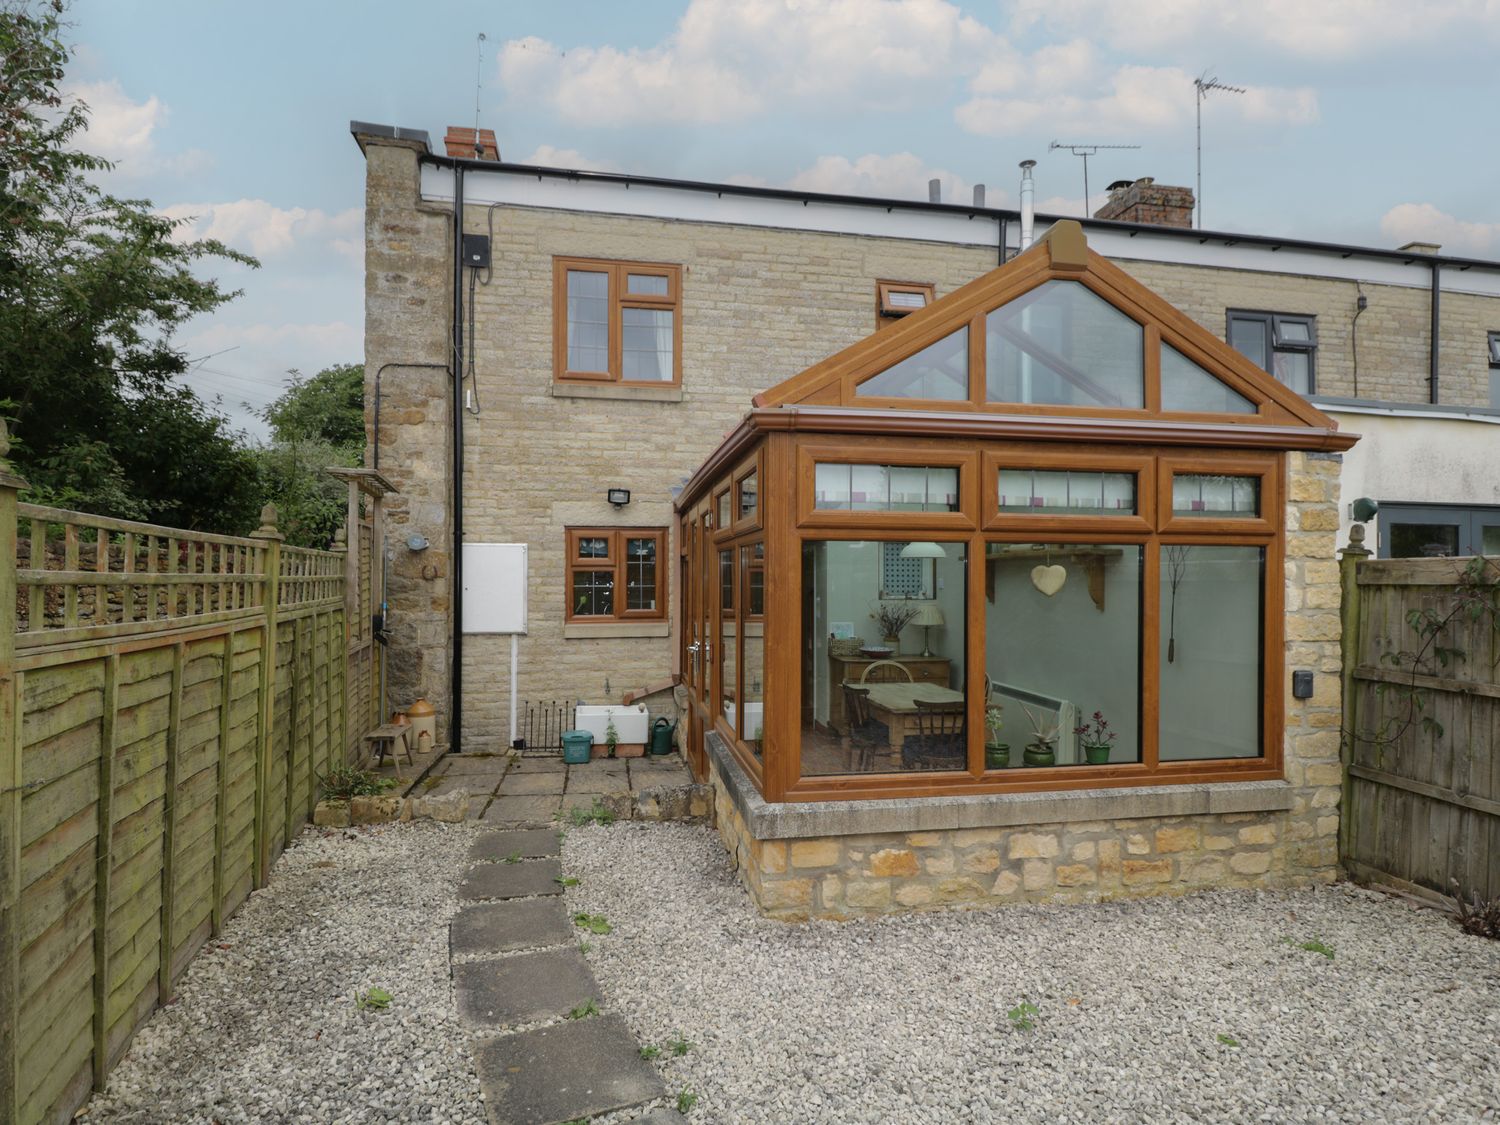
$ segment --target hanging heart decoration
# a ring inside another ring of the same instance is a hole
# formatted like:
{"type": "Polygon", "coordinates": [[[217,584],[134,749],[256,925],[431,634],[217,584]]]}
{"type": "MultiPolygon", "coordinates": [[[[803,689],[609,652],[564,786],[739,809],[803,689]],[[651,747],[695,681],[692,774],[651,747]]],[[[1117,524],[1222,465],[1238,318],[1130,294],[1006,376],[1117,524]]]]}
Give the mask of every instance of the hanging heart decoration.
{"type": "Polygon", "coordinates": [[[1031,570],[1031,579],[1034,586],[1046,596],[1051,597],[1061,590],[1065,584],[1067,576],[1066,567],[1056,564],[1051,565],[1038,565],[1031,570]]]}

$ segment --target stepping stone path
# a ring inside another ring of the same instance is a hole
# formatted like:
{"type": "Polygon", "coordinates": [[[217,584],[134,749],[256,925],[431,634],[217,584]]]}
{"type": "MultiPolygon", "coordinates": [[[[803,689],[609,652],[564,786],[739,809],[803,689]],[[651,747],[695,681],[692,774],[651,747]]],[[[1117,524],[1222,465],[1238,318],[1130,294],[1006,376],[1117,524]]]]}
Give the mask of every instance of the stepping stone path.
{"type": "MultiPolygon", "coordinates": [[[[603,992],[576,946],[580,932],[572,926],[561,896],[560,839],[554,830],[493,831],[477,839],[470,852],[471,866],[458,891],[465,904],[450,924],[450,956],[467,958],[452,965],[458,1012],[475,1028],[474,1059],[490,1125],[553,1125],[664,1099],[668,1092],[657,1069],[639,1055],[639,1043],[620,1018],[606,1013],[571,1020],[568,1014],[591,1001],[604,1008],[603,992]]],[[[657,1108],[634,1119],[639,1125],[679,1125],[686,1120],[673,1109],[657,1108]]]]}

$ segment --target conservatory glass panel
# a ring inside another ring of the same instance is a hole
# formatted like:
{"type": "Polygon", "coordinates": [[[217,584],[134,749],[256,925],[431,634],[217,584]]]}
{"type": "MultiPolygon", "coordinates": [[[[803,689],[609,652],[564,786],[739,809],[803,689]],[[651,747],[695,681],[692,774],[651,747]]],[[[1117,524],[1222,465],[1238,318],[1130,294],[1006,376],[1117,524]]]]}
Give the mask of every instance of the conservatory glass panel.
{"type": "Polygon", "coordinates": [[[1162,410],[1167,411],[1252,414],[1257,412],[1254,404],[1219,380],[1170,345],[1163,343],[1161,347],[1161,378],[1162,410]]]}
{"type": "Polygon", "coordinates": [[[740,665],[741,689],[744,711],[740,723],[740,736],[757,758],[761,756],[763,739],[764,663],[764,624],[747,618],[761,614],[763,607],[763,544],[739,548],[741,578],[746,592],[743,602],[746,607],[740,665]]]}
{"type": "Polygon", "coordinates": [[[1134,473],[1108,473],[1066,470],[1054,471],[1002,468],[999,472],[999,511],[1022,514],[1048,514],[1115,515],[1134,514],[1136,510],[1134,473]]]}
{"type": "Polygon", "coordinates": [[[817,509],[828,510],[849,510],[851,501],[851,466],[847,464],[829,463],[818,463],[815,468],[814,505],[817,509]]]}
{"type": "Polygon", "coordinates": [[[1223,518],[1256,518],[1259,514],[1259,478],[1252,476],[1231,476],[1215,474],[1174,474],[1172,488],[1172,515],[1179,517],[1223,518]]]}
{"type": "Polygon", "coordinates": [[[890,504],[890,467],[881,465],[855,464],[851,466],[851,508],[856,511],[876,511],[888,509],[890,504]]]}
{"type": "Polygon", "coordinates": [[[1169,545],[1161,547],[1160,628],[1160,760],[1171,761],[1256,757],[1261,755],[1261,703],[1264,684],[1262,651],[1264,572],[1264,548],[1252,546],[1169,545]]]}
{"type": "Polygon", "coordinates": [[[1144,404],[1143,327],[1076,281],[1053,279],[994,310],[986,317],[986,400],[993,402],[1099,406],[1138,409],[1144,404]]]}
{"type": "Polygon", "coordinates": [[[930,345],[914,355],[867,379],[856,387],[856,395],[862,397],[886,397],[954,401],[968,399],[968,328],[964,327],[930,345]]]}

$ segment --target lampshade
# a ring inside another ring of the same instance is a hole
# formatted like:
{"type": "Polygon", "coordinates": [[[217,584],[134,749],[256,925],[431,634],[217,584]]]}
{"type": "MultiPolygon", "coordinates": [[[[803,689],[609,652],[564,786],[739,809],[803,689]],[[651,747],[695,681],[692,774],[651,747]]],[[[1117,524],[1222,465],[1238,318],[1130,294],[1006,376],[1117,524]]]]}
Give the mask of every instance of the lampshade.
{"type": "Polygon", "coordinates": [[[920,626],[942,626],[944,622],[944,617],[940,608],[934,603],[927,603],[918,608],[917,612],[911,623],[920,626]]]}
{"type": "Polygon", "coordinates": [[[946,552],[943,546],[935,542],[925,541],[918,541],[907,544],[900,552],[900,558],[929,558],[933,559],[946,558],[946,552]]]}

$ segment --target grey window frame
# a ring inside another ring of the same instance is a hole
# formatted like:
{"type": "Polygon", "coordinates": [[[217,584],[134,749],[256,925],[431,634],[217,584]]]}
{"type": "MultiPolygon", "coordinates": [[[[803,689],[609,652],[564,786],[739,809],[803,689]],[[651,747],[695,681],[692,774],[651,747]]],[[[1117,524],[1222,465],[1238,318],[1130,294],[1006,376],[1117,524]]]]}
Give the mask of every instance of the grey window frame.
{"type": "Polygon", "coordinates": [[[1378,512],[1376,554],[1378,558],[1391,558],[1391,524],[1428,524],[1442,526],[1457,526],[1459,534],[1459,557],[1467,557],[1474,552],[1476,543],[1482,545],[1483,527],[1500,525],[1500,506],[1393,502],[1381,502],[1378,512]]]}
{"type": "Polygon", "coordinates": [[[1317,394],[1317,361],[1318,339],[1316,314],[1299,314],[1232,308],[1226,310],[1225,341],[1231,340],[1233,324],[1236,320],[1261,324],[1265,335],[1265,355],[1270,366],[1263,368],[1274,378],[1274,354],[1279,353],[1305,353],[1308,357],[1308,395],[1317,394]],[[1281,327],[1288,322],[1307,326],[1308,341],[1286,340],[1281,327]]]}

